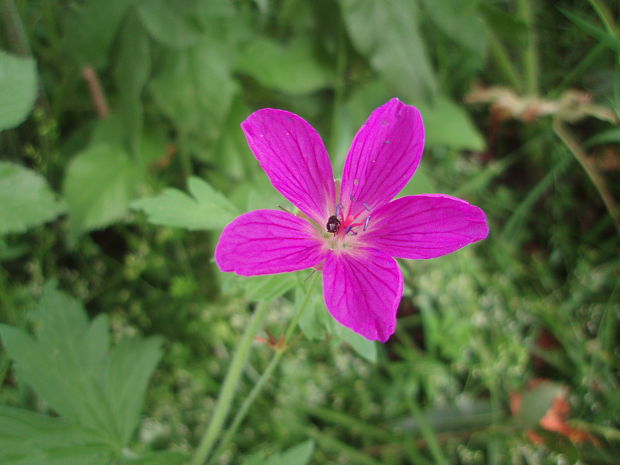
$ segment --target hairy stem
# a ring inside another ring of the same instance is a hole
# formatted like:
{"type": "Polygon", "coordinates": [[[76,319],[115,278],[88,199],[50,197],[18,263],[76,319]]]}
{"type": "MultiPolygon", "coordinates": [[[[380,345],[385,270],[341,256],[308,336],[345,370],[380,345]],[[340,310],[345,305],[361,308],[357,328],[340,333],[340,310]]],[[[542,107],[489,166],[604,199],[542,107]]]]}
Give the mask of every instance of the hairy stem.
{"type": "Polygon", "coordinates": [[[222,438],[217,448],[208,463],[208,465],[214,463],[231,441],[244,418],[260,393],[261,393],[270,377],[279,364],[284,354],[289,347],[290,338],[301,317],[307,308],[314,288],[317,281],[318,273],[314,273],[310,280],[304,300],[291,321],[288,326],[283,340],[278,345],[273,356],[264,372],[261,375],[259,379],[241,405],[230,426],[222,438]]]}
{"type": "Polygon", "coordinates": [[[251,345],[262,325],[269,309],[269,304],[266,302],[261,302],[254,313],[251,320],[244,333],[234,355],[227,373],[208,427],[200,442],[200,443],[192,458],[191,465],[202,465],[211,451],[222,429],[231,407],[234,395],[237,388],[245,365],[249,356],[251,345]]]}

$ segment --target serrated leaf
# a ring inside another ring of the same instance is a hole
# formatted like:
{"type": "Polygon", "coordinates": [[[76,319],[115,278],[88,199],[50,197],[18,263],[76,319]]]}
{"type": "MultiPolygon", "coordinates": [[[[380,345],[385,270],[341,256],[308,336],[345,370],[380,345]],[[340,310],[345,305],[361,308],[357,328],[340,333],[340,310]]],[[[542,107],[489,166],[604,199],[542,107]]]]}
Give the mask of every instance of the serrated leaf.
{"type": "Polygon", "coordinates": [[[427,146],[442,145],[456,149],[476,151],[484,150],[485,144],[484,140],[479,132],[475,127],[471,119],[463,107],[459,106],[444,96],[437,96],[432,105],[420,103],[417,106],[421,113],[423,118],[425,129],[425,142],[427,146]]]}
{"type": "Polygon", "coordinates": [[[190,177],[188,185],[191,196],[179,190],[170,188],[166,189],[159,195],[138,199],[132,203],[132,208],[144,211],[148,218],[149,222],[160,225],[184,228],[191,230],[205,230],[222,228],[238,215],[237,210],[223,195],[215,191],[208,183],[197,177],[190,177]]]}
{"type": "Polygon", "coordinates": [[[164,55],[160,72],[151,81],[149,90],[157,106],[174,124],[181,132],[208,142],[215,140],[219,136],[220,127],[228,112],[237,86],[231,77],[226,51],[219,49],[214,43],[208,42],[182,51],[170,52],[164,55]]]}
{"type": "Polygon", "coordinates": [[[72,239],[77,238],[82,233],[107,226],[119,219],[126,213],[129,204],[133,197],[141,176],[126,152],[120,147],[110,145],[98,144],[89,147],[76,155],[70,163],[65,175],[63,187],[63,193],[68,204],[70,233],[72,239]]]}
{"type": "Polygon", "coordinates": [[[154,339],[123,341],[110,352],[108,348],[109,338],[109,326],[106,316],[100,316],[90,324],[80,303],[56,289],[54,284],[47,283],[39,307],[31,316],[38,330],[35,338],[23,331],[6,325],[0,325],[0,335],[8,356],[14,360],[18,378],[31,387],[37,395],[66,420],[95,432],[112,447],[119,451],[127,444],[137,424],[147,382],[160,356],[159,341],[154,339]]]}
{"type": "Polygon", "coordinates": [[[197,43],[202,38],[202,33],[196,26],[196,24],[189,21],[179,14],[179,10],[174,5],[167,1],[163,0],[148,0],[141,2],[138,6],[138,11],[141,22],[154,39],[166,46],[176,48],[184,48],[197,43]]]}
{"type": "Polygon", "coordinates": [[[35,62],[32,58],[15,56],[0,50],[0,131],[15,127],[25,120],[34,105],[37,92],[37,81],[36,66],[35,62]]]}
{"type": "Polygon", "coordinates": [[[10,162],[0,162],[0,233],[25,232],[28,228],[42,224],[55,218],[65,211],[63,203],[58,200],[43,177],[31,170],[10,162]]]}
{"type": "Polygon", "coordinates": [[[128,444],[134,429],[138,423],[144,397],[148,382],[161,357],[161,340],[157,338],[152,338],[145,340],[132,340],[124,338],[110,353],[105,388],[106,397],[110,400],[110,406],[117,421],[123,444],[128,444]]]}
{"type": "Polygon", "coordinates": [[[236,70],[255,79],[265,87],[293,95],[299,95],[313,92],[332,85],[333,79],[332,68],[320,60],[314,49],[314,42],[311,38],[301,37],[286,45],[267,38],[258,38],[241,54],[237,61],[236,70]]]}
{"type": "Polygon", "coordinates": [[[0,465],[103,465],[111,462],[112,454],[111,448],[94,432],[75,425],[68,424],[57,418],[53,418],[19,409],[0,405],[0,465]]]}
{"type": "Polygon", "coordinates": [[[386,0],[379,2],[375,0],[340,0],[344,20],[351,39],[356,49],[369,60],[371,65],[401,98],[418,101],[430,100],[436,89],[434,74],[426,53],[423,41],[418,29],[418,13],[415,3],[407,0],[386,0]]]}

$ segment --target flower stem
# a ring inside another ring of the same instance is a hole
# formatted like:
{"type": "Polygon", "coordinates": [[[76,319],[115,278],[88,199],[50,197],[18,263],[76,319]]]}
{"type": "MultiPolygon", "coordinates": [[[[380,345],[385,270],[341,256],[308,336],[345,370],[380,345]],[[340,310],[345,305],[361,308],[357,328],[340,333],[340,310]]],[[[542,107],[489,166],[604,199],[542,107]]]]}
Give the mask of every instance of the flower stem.
{"type": "Polygon", "coordinates": [[[537,39],[535,27],[535,19],[533,9],[533,3],[529,0],[517,0],[517,16],[527,25],[527,39],[523,57],[523,64],[525,71],[525,92],[530,95],[539,95],[539,82],[538,78],[539,72],[538,66],[537,39]]]}
{"type": "Polygon", "coordinates": [[[234,419],[222,438],[217,448],[207,463],[210,465],[217,459],[230,442],[255,400],[262,391],[271,375],[278,365],[284,354],[289,347],[289,340],[301,317],[305,311],[309,304],[311,295],[317,281],[317,277],[319,273],[315,272],[311,278],[304,300],[288,326],[283,340],[275,349],[275,353],[264,371],[257,382],[244,400],[234,419]]]}
{"type": "Polygon", "coordinates": [[[260,329],[269,309],[269,302],[261,302],[254,313],[250,322],[245,331],[234,355],[227,373],[208,427],[191,461],[191,465],[200,465],[204,463],[222,429],[232,403],[233,397],[241,377],[243,369],[249,356],[251,345],[260,329]]]}

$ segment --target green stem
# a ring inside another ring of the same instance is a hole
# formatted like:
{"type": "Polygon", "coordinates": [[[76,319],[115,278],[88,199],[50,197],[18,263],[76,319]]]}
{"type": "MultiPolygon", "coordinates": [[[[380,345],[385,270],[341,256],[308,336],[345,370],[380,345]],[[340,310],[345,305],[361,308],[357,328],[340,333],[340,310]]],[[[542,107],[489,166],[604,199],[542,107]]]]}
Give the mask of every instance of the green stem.
{"type": "Polygon", "coordinates": [[[271,375],[278,365],[289,345],[290,338],[300,319],[308,306],[314,288],[317,281],[318,273],[314,272],[308,287],[304,300],[288,326],[283,340],[276,348],[276,350],[266,369],[261,375],[259,379],[243,402],[233,421],[221,440],[217,448],[208,463],[210,465],[220,456],[222,451],[227,447],[255,400],[262,391],[271,375]]]}
{"type": "Polygon", "coordinates": [[[502,72],[505,78],[514,89],[519,92],[522,90],[522,85],[521,80],[506,49],[490,26],[487,27],[490,49],[491,54],[495,60],[500,72],[502,72]]]}
{"type": "Polygon", "coordinates": [[[525,90],[527,94],[534,95],[539,95],[539,84],[538,77],[539,73],[538,66],[537,39],[535,29],[533,9],[530,0],[518,0],[518,14],[522,20],[527,24],[527,42],[524,53],[525,83],[525,90]]]}
{"type": "Polygon", "coordinates": [[[413,396],[407,396],[406,401],[415,419],[419,423],[420,431],[428,446],[430,452],[436,464],[441,465],[449,465],[448,461],[442,451],[438,440],[432,428],[417,403],[413,398],[413,396]]]}
{"type": "Polygon", "coordinates": [[[595,10],[600,19],[603,23],[607,32],[614,37],[616,34],[616,28],[614,22],[613,17],[611,13],[605,4],[600,0],[589,0],[589,2],[594,10],[595,10]]]}
{"type": "Polygon", "coordinates": [[[200,465],[204,463],[215,442],[221,431],[232,404],[233,397],[239,383],[243,369],[249,356],[251,345],[260,329],[269,309],[268,302],[261,302],[254,313],[250,322],[240,342],[234,355],[227,373],[208,427],[191,461],[191,465],[200,465]]]}
{"type": "Polygon", "coordinates": [[[596,188],[613,222],[618,234],[620,234],[620,215],[614,198],[605,180],[599,173],[577,141],[568,129],[558,118],[554,118],[553,123],[553,129],[555,133],[565,145],[582,167],[596,188]]]}

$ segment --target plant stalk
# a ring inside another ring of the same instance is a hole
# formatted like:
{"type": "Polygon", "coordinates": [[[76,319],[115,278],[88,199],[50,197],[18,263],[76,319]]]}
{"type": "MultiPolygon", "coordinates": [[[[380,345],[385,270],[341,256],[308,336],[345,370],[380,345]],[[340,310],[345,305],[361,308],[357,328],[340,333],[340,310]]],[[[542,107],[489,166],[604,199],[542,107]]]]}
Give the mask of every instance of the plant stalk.
{"type": "Polygon", "coordinates": [[[248,359],[251,346],[258,332],[261,328],[269,308],[268,302],[261,302],[254,313],[250,322],[245,331],[234,355],[222,386],[215,408],[212,414],[210,423],[197,448],[191,461],[191,465],[202,465],[211,451],[222,429],[231,407],[234,395],[237,388],[245,365],[248,359]]]}

